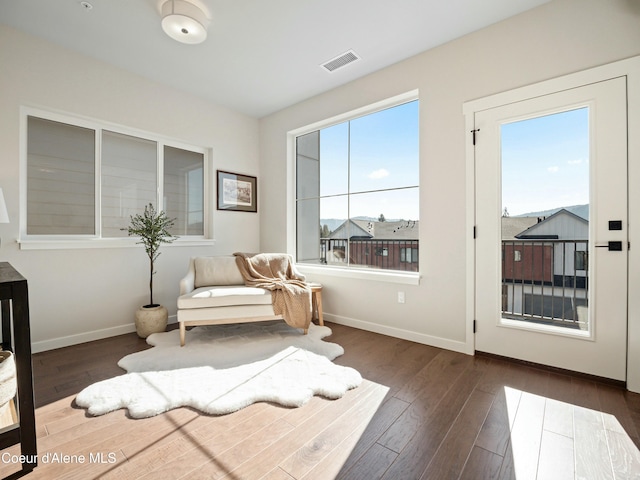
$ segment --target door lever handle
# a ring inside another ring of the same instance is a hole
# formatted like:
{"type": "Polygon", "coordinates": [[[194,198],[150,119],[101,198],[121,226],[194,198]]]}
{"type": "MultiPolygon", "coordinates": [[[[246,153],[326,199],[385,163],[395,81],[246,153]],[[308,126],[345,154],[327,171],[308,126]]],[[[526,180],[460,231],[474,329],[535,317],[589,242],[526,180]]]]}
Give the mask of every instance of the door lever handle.
{"type": "Polygon", "coordinates": [[[608,248],[609,251],[622,251],[622,242],[620,241],[610,241],[606,244],[603,244],[595,245],[596,248],[608,248]]]}

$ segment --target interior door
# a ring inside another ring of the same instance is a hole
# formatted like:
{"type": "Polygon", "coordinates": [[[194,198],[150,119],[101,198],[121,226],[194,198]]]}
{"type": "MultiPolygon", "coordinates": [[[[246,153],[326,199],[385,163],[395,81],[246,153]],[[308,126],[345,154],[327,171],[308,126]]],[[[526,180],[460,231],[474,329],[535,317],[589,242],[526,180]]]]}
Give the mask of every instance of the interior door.
{"type": "Polygon", "coordinates": [[[474,117],[477,140],[475,148],[476,236],[476,273],[475,286],[476,350],[618,380],[625,380],[626,366],[628,217],[627,212],[627,170],[626,79],[621,77],[476,112],[474,117]]]}

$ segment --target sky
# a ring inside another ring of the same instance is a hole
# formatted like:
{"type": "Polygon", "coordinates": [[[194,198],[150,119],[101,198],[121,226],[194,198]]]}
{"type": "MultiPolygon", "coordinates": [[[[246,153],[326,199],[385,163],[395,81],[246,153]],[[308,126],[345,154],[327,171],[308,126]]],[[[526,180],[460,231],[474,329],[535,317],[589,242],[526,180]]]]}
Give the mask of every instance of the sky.
{"type": "Polygon", "coordinates": [[[589,142],[588,107],[502,125],[501,130],[502,152],[502,211],[505,207],[511,216],[563,207],[589,203],[589,142]]]}
{"type": "Polygon", "coordinates": [[[388,219],[419,220],[419,153],[418,100],[320,130],[320,195],[327,198],[321,200],[321,218],[344,218],[364,216],[377,218],[381,214],[388,219]],[[339,196],[351,192],[348,206],[347,196],[339,196]]]}
{"type": "MultiPolygon", "coordinates": [[[[320,134],[320,171],[321,219],[343,219],[361,216],[377,218],[382,213],[386,219],[419,220],[419,145],[418,100],[323,129],[320,134]],[[351,192],[350,198],[342,195],[351,192]]],[[[501,125],[502,152],[502,212],[505,208],[511,216],[563,207],[589,203],[589,162],[588,107],[501,125]]]]}

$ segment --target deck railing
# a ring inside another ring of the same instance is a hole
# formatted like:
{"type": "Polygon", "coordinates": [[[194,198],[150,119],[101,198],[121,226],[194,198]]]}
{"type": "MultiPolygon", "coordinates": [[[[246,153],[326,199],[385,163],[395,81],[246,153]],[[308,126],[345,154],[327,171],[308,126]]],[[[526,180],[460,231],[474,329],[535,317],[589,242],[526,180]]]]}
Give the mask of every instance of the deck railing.
{"type": "Polygon", "coordinates": [[[321,263],[337,265],[343,264],[353,266],[389,270],[418,271],[419,247],[419,240],[356,239],[333,239],[321,238],[320,243],[321,263]]]}
{"type": "Polygon", "coordinates": [[[587,328],[588,286],[588,240],[510,240],[502,242],[502,310],[504,318],[583,329],[587,328]]]}
{"type": "MultiPolygon", "coordinates": [[[[588,240],[510,240],[502,242],[502,313],[504,318],[582,329],[587,329],[588,288],[589,280],[588,240]]],[[[331,265],[346,265],[387,270],[418,271],[419,240],[351,239],[333,239],[321,238],[320,243],[320,263],[331,265]]]]}

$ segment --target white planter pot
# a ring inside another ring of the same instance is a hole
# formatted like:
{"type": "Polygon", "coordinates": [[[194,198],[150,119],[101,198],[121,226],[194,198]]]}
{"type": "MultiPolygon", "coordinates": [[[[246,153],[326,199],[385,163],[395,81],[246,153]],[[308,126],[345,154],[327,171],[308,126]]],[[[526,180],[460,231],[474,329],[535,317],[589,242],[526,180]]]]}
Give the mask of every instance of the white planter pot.
{"type": "Polygon", "coordinates": [[[136,331],[139,337],[144,338],[148,337],[151,333],[157,333],[165,331],[168,319],[168,311],[164,306],[159,305],[152,307],[142,307],[137,310],[135,316],[135,321],[136,331]]]}

